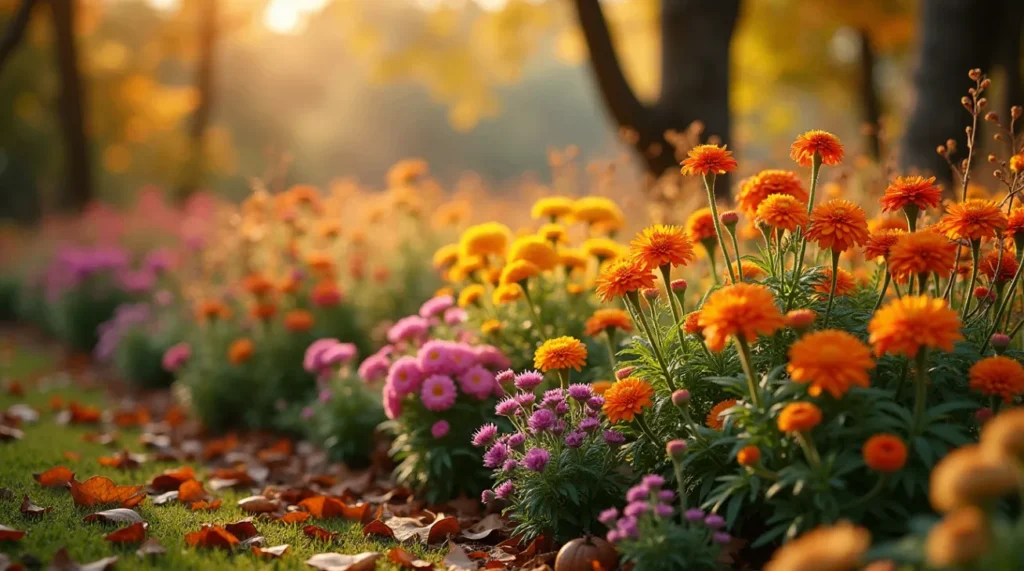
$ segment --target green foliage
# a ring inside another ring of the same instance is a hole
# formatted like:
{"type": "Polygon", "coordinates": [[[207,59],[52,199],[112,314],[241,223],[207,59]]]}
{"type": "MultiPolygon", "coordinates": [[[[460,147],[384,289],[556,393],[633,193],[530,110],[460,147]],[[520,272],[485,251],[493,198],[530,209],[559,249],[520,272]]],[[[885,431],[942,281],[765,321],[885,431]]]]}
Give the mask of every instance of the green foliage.
{"type": "Polygon", "coordinates": [[[379,392],[370,388],[355,375],[342,373],[336,377],[323,389],[315,402],[308,409],[308,419],[295,419],[304,427],[308,438],[327,452],[331,460],[343,463],[351,467],[362,467],[368,464],[376,443],[375,432],[378,425],[385,420],[379,392]]]}
{"type": "Polygon", "coordinates": [[[114,367],[125,380],[141,388],[164,388],[170,386],[174,376],[163,368],[163,354],[173,344],[171,339],[166,335],[153,334],[142,327],[135,326],[122,335],[114,354],[114,367]]]}
{"type": "Polygon", "coordinates": [[[75,287],[66,290],[53,302],[46,306],[47,318],[54,332],[60,339],[76,349],[87,351],[93,350],[98,340],[97,328],[112,317],[117,307],[129,300],[129,296],[110,282],[110,277],[103,275],[90,275],[75,287]]]}

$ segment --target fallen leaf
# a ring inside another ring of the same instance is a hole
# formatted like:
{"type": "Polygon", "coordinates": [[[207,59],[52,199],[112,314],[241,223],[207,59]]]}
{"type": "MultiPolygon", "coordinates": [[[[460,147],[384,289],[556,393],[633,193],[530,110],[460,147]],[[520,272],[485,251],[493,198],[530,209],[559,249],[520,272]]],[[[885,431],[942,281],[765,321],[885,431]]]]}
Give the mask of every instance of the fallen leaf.
{"type": "Polygon", "coordinates": [[[236,547],[236,551],[249,551],[252,547],[256,546],[260,546],[264,543],[265,539],[262,535],[257,535],[240,542],[236,547]]]}
{"type": "Polygon", "coordinates": [[[434,569],[434,565],[427,561],[415,558],[411,553],[400,547],[395,547],[388,551],[387,556],[388,560],[399,565],[404,568],[409,569],[434,569]]]}
{"type": "Polygon", "coordinates": [[[14,380],[7,383],[6,388],[7,393],[11,396],[24,396],[24,390],[22,384],[18,380],[14,380]]]}
{"type": "Polygon", "coordinates": [[[221,439],[212,440],[206,443],[203,449],[202,456],[204,461],[209,461],[224,455],[238,446],[238,438],[233,434],[229,434],[221,439]]]}
{"type": "Polygon", "coordinates": [[[134,454],[125,449],[113,456],[107,456],[98,458],[98,463],[103,466],[127,470],[132,470],[137,468],[146,461],[146,455],[134,454]]]}
{"type": "Polygon", "coordinates": [[[165,554],[166,550],[159,541],[158,539],[150,537],[142,544],[136,552],[136,555],[141,558],[152,557],[165,554]]]}
{"type": "Polygon", "coordinates": [[[289,548],[289,544],[285,544],[276,546],[264,548],[257,546],[252,546],[251,551],[256,555],[270,559],[275,559],[280,557],[286,553],[289,548]]]}
{"type": "Polygon", "coordinates": [[[363,537],[371,535],[388,538],[395,538],[395,531],[380,519],[375,519],[362,528],[363,537]]]}
{"type": "Polygon", "coordinates": [[[88,507],[98,505],[117,503],[126,508],[134,507],[143,501],[146,497],[143,486],[119,486],[109,479],[101,476],[94,476],[83,482],[72,479],[70,483],[71,493],[76,505],[88,507]]]}
{"type": "Polygon", "coordinates": [[[263,464],[270,464],[282,461],[292,456],[293,452],[293,443],[289,440],[285,439],[281,439],[269,448],[261,450],[257,453],[257,457],[263,464]]]}
{"type": "Polygon", "coordinates": [[[44,472],[33,474],[34,479],[40,484],[45,487],[66,487],[70,481],[74,479],[74,473],[68,468],[64,466],[57,466],[44,472]]]}
{"type": "Polygon", "coordinates": [[[184,408],[178,405],[172,405],[167,411],[164,416],[163,421],[172,428],[177,427],[184,423],[186,416],[184,408]]]}
{"type": "Polygon", "coordinates": [[[193,478],[182,483],[178,489],[178,499],[180,502],[187,503],[206,500],[209,496],[198,481],[193,478]]]}
{"type": "Polygon", "coordinates": [[[48,571],[104,571],[113,568],[119,558],[115,556],[106,558],[85,564],[80,564],[71,559],[66,547],[63,547],[55,553],[49,565],[48,571]]]}
{"type": "Polygon", "coordinates": [[[164,505],[170,502],[177,500],[178,496],[178,490],[174,490],[153,497],[152,501],[154,505],[164,505]]]}
{"type": "Polygon", "coordinates": [[[478,565],[474,562],[463,548],[449,539],[448,544],[449,550],[441,563],[446,567],[448,571],[475,571],[478,565]]]}
{"type": "Polygon", "coordinates": [[[298,506],[307,510],[315,517],[324,519],[338,517],[354,521],[365,522],[371,520],[370,503],[363,503],[352,506],[335,497],[321,496],[307,498],[299,502],[298,506]]]}
{"type": "Polygon", "coordinates": [[[403,542],[415,539],[428,543],[437,543],[452,535],[456,535],[462,530],[456,518],[450,516],[446,517],[439,515],[433,522],[427,525],[423,525],[421,518],[405,517],[397,517],[389,519],[386,523],[394,532],[394,536],[398,541],[403,542]]]}
{"type": "Polygon", "coordinates": [[[245,540],[260,534],[253,524],[251,520],[247,519],[233,523],[225,524],[224,529],[236,537],[240,540],[245,540]]]}
{"type": "Polygon", "coordinates": [[[0,524],[0,541],[20,541],[25,536],[27,532],[14,529],[0,524]]]}
{"type": "Polygon", "coordinates": [[[377,552],[365,552],[359,554],[353,555],[334,553],[323,553],[314,555],[308,559],[305,564],[321,571],[373,571],[376,567],[376,561],[381,557],[381,553],[377,552]]]}
{"type": "Polygon", "coordinates": [[[77,462],[81,460],[81,456],[79,453],[71,451],[63,451],[63,457],[68,460],[72,462],[77,462]]]}
{"type": "Polygon", "coordinates": [[[84,442],[98,444],[106,446],[112,446],[118,442],[119,438],[119,433],[115,432],[103,433],[90,432],[82,435],[82,439],[84,442]]]}
{"type": "Polygon", "coordinates": [[[52,506],[44,508],[33,503],[30,499],[28,495],[25,495],[19,509],[22,514],[29,516],[40,516],[53,510],[52,506]]]}
{"type": "Polygon", "coordinates": [[[76,401],[72,401],[69,406],[70,416],[68,421],[73,424],[91,424],[100,423],[102,412],[98,407],[90,405],[81,405],[76,401]]]}
{"type": "Polygon", "coordinates": [[[140,405],[132,409],[124,409],[114,412],[112,421],[118,426],[123,428],[140,427],[146,425],[150,420],[150,414],[145,408],[140,405]]]}
{"type": "Polygon", "coordinates": [[[238,506],[244,511],[250,513],[267,513],[277,511],[279,507],[278,503],[261,495],[259,496],[251,496],[238,501],[238,506]]]}
{"type": "Polygon", "coordinates": [[[3,425],[0,425],[0,441],[6,441],[21,440],[24,436],[24,434],[21,430],[3,425]]]}
{"type": "Polygon", "coordinates": [[[437,543],[460,533],[461,526],[455,517],[450,516],[448,517],[440,518],[431,524],[429,530],[427,537],[427,543],[437,543]]]}
{"type": "Polygon", "coordinates": [[[301,523],[307,520],[311,515],[307,512],[289,512],[276,519],[276,521],[287,524],[301,523]]]}
{"type": "Polygon", "coordinates": [[[97,512],[84,517],[82,521],[91,522],[114,523],[135,523],[144,521],[142,516],[132,509],[120,508],[97,512]]]}
{"type": "Polygon", "coordinates": [[[309,537],[323,541],[330,541],[335,538],[338,534],[314,525],[308,525],[303,528],[303,533],[309,537]]]}
{"type": "Polygon", "coordinates": [[[186,542],[189,546],[203,548],[209,548],[232,549],[239,543],[239,539],[235,536],[221,527],[208,524],[204,524],[200,531],[192,533],[186,534],[185,538],[186,542]]]}
{"type": "Polygon", "coordinates": [[[152,479],[148,485],[148,487],[151,491],[160,493],[178,489],[185,482],[189,480],[195,479],[195,473],[192,467],[187,465],[174,469],[166,470],[152,479]]]}
{"type": "Polygon", "coordinates": [[[485,539],[494,532],[502,532],[506,530],[506,520],[497,514],[490,514],[472,526],[467,529],[462,531],[463,536],[474,541],[479,541],[485,539]]]}
{"type": "Polygon", "coordinates": [[[104,539],[113,543],[140,543],[145,539],[148,523],[144,522],[136,522],[117,530],[104,536],[104,539]]]}
{"type": "Polygon", "coordinates": [[[49,403],[50,409],[55,412],[62,410],[65,406],[65,402],[63,398],[59,395],[54,395],[50,398],[49,403]]]}
{"type": "Polygon", "coordinates": [[[16,418],[25,423],[31,423],[39,421],[39,412],[30,406],[25,404],[16,404],[9,407],[6,412],[7,416],[16,418]]]}
{"type": "Polygon", "coordinates": [[[193,502],[191,505],[191,511],[214,511],[219,509],[222,505],[222,501],[219,497],[212,502],[203,501],[193,502]]]}

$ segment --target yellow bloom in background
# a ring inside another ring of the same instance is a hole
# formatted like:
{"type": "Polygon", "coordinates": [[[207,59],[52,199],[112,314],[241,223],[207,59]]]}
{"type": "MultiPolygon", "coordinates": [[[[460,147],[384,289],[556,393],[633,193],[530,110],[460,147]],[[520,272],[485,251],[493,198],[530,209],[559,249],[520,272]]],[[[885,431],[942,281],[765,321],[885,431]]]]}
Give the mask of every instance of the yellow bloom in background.
{"type": "Polygon", "coordinates": [[[485,293],[485,288],[479,284],[471,284],[462,289],[458,297],[458,306],[465,308],[477,303],[485,293]]]}
{"type": "Polygon", "coordinates": [[[580,371],[587,361],[587,350],[585,345],[576,338],[563,336],[545,341],[536,351],[534,357],[534,366],[542,372],[553,370],[574,369],[580,371]]]}
{"type": "Polygon", "coordinates": [[[854,571],[860,568],[863,557],[871,545],[870,532],[866,529],[847,522],[842,522],[830,527],[819,527],[785,544],[775,552],[768,564],[764,567],[764,571],[854,571]]]}
{"type": "Polygon", "coordinates": [[[522,260],[530,262],[543,271],[553,270],[558,264],[559,260],[557,252],[550,242],[539,236],[527,236],[516,239],[511,245],[508,258],[510,263],[522,260]]]}
{"type": "Polygon", "coordinates": [[[1003,411],[985,423],[981,432],[980,444],[982,451],[988,458],[1010,462],[1018,462],[1024,458],[1024,408],[1014,407],[1003,411]]]}
{"type": "Polygon", "coordinates": [[[566,286],[566,290],[568,294],[574,295],[578,295],[583,293],[586,289],[585,287],[579,284],[571,283],[566,286]]]}
{"type": "Polygon", "coordinates": [[[600,237],[587,239],[581,246],[582,250],[586,255],[595,257],[602,261],[607,260],[615,260],[622,256],[625,251],[625,247],[609,238],[600,237]]]}
{"type": "Polygon", "coordinates": [[[788,353],[789,359],[787,371],[794,382],[811,384],[808,393],[812,396],[819,396],[824,390],[836,398],[841,398],[852,386],[869,387],[869,370],[875,367],[870,348],[854,336],[844,331],[836,330],[822,330],[807,334],[791,345],[788,353]]]}
{"type": "Polygon", "coordinates": [[[628,314],[624,310],[611,308],[597,309],[590,318],[588,318],[585,324],[585,334],[589,336],[595,336],[604,332],[609,329],[619,329],[625,332],[632,332],[632,322],[628,314]]]}
{"type": "Polygon", "coordinates": [[[589,264],[589,259],[586,253],[580,250],[564,248],[558,250],[559,259],[559,263],[570,270],[577,269],[585,269],[589,264]]]}
{"type": "Polygon", "coordinates": [[[693,247],[682,227],[657,224],[641,231],[631,243],[633,256],[638,259],[650,270],[656,269],[662,266],[684,266],[694,259],[693,247]]]}
{"type": "Polygon", "coordinates": [[[492,302],[496,305],[500,305],[517,301],[523,297],[523,289],[516,283],[499,285],[492,294],[492,302]]]}
{"type": "Polygon", "coordinates": [[[944,299],[925,296],[905,296],[900,299],[893,300],[875,313],[868,325],[869,339],[877,357],[887,353],[898,354],[913,358],[921,348],[939,349],[947,352],[952,351],[954,342],[964,339],[960,331],[961,322],[955,311],[950,308],[944,299]]]}
{"type": "Polygon", "coordinates": [[[510,284],[518,284],[541,274],[541,269],[533,263],[526,260],[515,260],[503,268],[500,275],[499,283],[503,285],[510,284]]]}
{"type": "Polygon", "coordinates": [[[925,556],[929,564],[937,568],[956,568],[962,565],[966,565],[978,559],[988,551],[992,542],[992,533],[985,513],[976,506],[966,506],[949,514],[941,521],[930,529],[924,547],[925,556]]]}
{"type": "Polygon", "coordinates": [[[533,205],[531,209],[531,217],[535,219],[557,219],[565,217],[573,213],[574,209],[574,202],[572,198],[561,196],[552,196],[539,199],[533,205]]]}
{"type": "Polygon", "coordinates": [[[776,305],[774,297],[768,289],[759,284],[739,283],[721,288],[710,295],[700,310],[699,324],[703,331],[708,347],[713,351],[722,351],[730,337],[737,336],[748,342],[753,342],[761,335],[768,335],[784,326],[784,317],[776,305]]]}
{"type": "Polygon", "coordinates": [[[614,201],[608,198],[597,196],[588,196],[577,199],[573,204],[573,208],[572,215],[574,220],[586,223],[591,225],[604,222],[612,222],[624,219],[624,215],[614,201]]]}
{"type": "Polygon", "coordinates": [[[554,223],[544,224],[538,231],[537,234],[549,242],[556,243],[561,243],[567,241],[567,234],[566,230],[562,225],[554,223]]]}
{"type": "Polygon", "coordinates": [[[449,244],[439,248],[434,254],[432,260],[433,266],[438,269],[442,269],[451,267],[458,261],[459,255],[459,244],[449,244]]]}
{"type": "Polygon", "coordinates": [[[486,335],[490,335],[498,333],[502,328],[502,324],[499,320],[495,319],[490,319],[481,324],[481,332],[486,335]]]}
{"type": "Polygon", "coordinates": [[[488,222],[467,228],[460,238],[459,244],[461,257],[493,255],[500,257],[504,256],[511,236],[511,232],[508,227],[497,222],[488,222]]]}
{"type": "Polygon", "coordinates": [[[1019,475],[1016,467],[1002,458],[992,458],[985,454],[978,445],[970,444],[953,450],[942,459],[933,469],[930,476],[929,499],[936,512],[945,513],[962,507],[983,505],[1016,490],[1019,475]]]}

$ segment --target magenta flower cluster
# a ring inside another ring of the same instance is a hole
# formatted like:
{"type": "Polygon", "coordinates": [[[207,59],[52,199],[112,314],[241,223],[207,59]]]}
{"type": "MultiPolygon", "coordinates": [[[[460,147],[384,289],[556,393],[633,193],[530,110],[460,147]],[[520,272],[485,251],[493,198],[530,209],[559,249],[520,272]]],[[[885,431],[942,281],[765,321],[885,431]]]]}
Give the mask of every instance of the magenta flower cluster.
{"type": "MultiPolygon", "coordinates": [[[[676,511],[673,505],[677,495],[672,491],[664,489],[665,481],[661,475],[652,474],[642,478],[641,482],[628,490],[626,496],[627,505],[620,511],[613,507],[600,514],[599,521],[609,528],[607,541],[614,543],[626,542],[640,538],[642,533],[649,533],[658,526],[667,525],[678,525],[674,518],[676,511]]],[[[719,514],[707,514],[702,510],[694,508],[683,512],[683,524],[699,529],[708,535],[710,541],[722,545],[730,542],[732,538],[724,529],[726,521],[719,514]]]]}
{"type": "Polygon", "coordinates": [[[324,338],[313,342],[306,350],[303,361],[303,367],[308,372],[322,377],[336,367],[342,366],[347,364],[356,357],[357,349],[353,343],[343,343],[336,339],[330,338],[324,338]]]}

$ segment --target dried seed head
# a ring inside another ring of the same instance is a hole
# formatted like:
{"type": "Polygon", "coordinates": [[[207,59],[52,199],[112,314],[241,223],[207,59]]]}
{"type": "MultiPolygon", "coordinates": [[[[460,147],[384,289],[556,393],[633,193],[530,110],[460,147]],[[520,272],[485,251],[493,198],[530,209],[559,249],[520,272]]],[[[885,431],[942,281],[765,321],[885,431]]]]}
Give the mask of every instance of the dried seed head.
{"type": "Polygon", "coordinates": [[[936,149],[937,154],[941,156],[945,156],[946,152],[946,149],[944,145],[938,145],[936,149]]]}
{"type": "Polygon", "coordinates": [[[987,157],[988,162],[992,164],[996,164],[997,161],[997,157],[993,154],[989,154],[987,157]]]}
{"type": "Polygon", "coordinates": [[[955,140],[953,139],[948,139],[946,142],[946,146],[948,149],[950,153],[955,153],[957,148],[957,144],[955,140]]]}
{"type": "Polygon", "coordinates": [[[987,89],[990,85],[990,79],[986,78],[980,82],[980,87],[982,90],[987,89]]]}
{"type": "Polygon", "coordinates": [[[1000,133],[998,133],[992,137],[996,141],[1001,141],[1005,140],[1004,136],[1000,133]]]}
{"type": "Polygon", "coordinates": [[[981,77],[982,76],[980,68],[974,68],[969,71],[969,78],[975,81],[978,81],[981,77]]]}
{"type": "Polygon", "coordinates": [[[1024,109],[1020,106],[1011,106],[1011,115],[1013,119],[1017,119],[1021,117],[1022,113],[1024,113],[1024,109]]]}
{"type": "Polygon", "coordinates": [[[997,178],[1001,179],[1003,175],[1003,171],[999,169],[995,169],[997,170],[993,171],[993,176],[997,178]]]}
{"type": "Polygon", "coordinates": [[[961,102],[962,106],[970,111],[971,109],[971,100],[966,96],[961,97],[961,102]]]}
{"type": "Polygon", "coordinates": [[[978,105],[979,109],[982,108],[986,107],[988,102],[987,100],[988,99],[983,97],[978,100],[978,105]]]}
{"type": "Polygon", "coordinates": [[[983,118],[987,121],[997,123],[999,122],[999,118],[997,113],[989,111],[983,118]]]}

